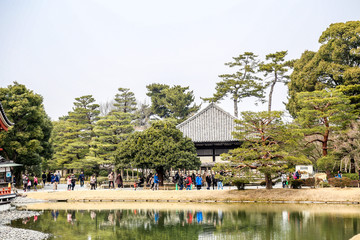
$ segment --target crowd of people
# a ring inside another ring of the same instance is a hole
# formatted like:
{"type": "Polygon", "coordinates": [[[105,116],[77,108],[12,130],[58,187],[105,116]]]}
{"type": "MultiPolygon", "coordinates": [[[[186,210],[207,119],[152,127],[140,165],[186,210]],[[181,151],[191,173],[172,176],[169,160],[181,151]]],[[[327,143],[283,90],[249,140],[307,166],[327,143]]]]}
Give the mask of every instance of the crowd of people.
{"type": "MultiPolygon", "coordinates": [[[[223,189],[223,185],[221,180],[215,177],[217,175],[207,173],[203,175],[193,173],[191,174],[180,174],[177,171],[174,177],[172,177],[172,181],[175,185],[177,190],[184,190],[182,189],[190,190],[194,189],[201,190],[204,185],[207,190],[214,189],[223,189]]],[[[159,190],[159,186],[161,181],[157,173],[154,174],[150,173],[146,178],[142,175],[138,177],[138,181],[134,182],[134,190],[145,186],[152,190],[159,190]]],[[[55,172],[48,172],[47,175],[44,171],[41,176],[43,186],[48,186],[52,185],[53,190],[57,190],[59,182],[62,177],[60,171],[55,172]]],[[[82,171],[77,178],[73,172],[65,176],[64,176],[68,191],[74,191],[76,183],[78,180],[80,187],[83,187],[85,183],[85,176],[82,171]]],[[[122,188],[124,187],[124,182],[120,173],[115,177],[114,172],[110,172],[107,177],[107,183],[109,189],[122,188]]],[[[32,180],[27,174],[23,174],[22,178],[23,182],[23,191],[29,191],[33,185],[35,191],[37,190],[38,180],[36,176],[32,176],[32,180]]],[[[91,190],[96,190],[98,186],[97,176],[94,174],[88,179],[91,190]]],[[[223,171],[219,173],[223,176],[223,171]]]]}

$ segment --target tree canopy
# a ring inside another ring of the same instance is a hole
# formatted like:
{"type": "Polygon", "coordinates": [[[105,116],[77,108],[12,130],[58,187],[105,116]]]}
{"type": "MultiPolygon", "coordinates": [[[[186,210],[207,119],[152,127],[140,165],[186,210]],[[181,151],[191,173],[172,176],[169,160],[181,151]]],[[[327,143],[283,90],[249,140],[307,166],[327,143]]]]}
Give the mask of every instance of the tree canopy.
{"type": "Polygon", "coordinates": [[[194,103],[194,98],[193,91],[189,91],[189,87],[184,87],[177,85],[171,87],[165,84],[158,84],[154,83],[146,86],[148,90],[147,94],[151,99],[151,108],[153,113],[157,115],[161,118],[168,118],[172,117],[180,121],[180,122],[184,120],[201,107],[194,103]]]}
{"type": "Polygon", "coordinates": [[[268,102],[268,110],[270,113],[272,104],[272,98],[275,86],[277,82],[287,83],[288,78],[290,78],[286,74],[289,69],[292,65],[292,61],[285,61],[285,58],[287,54],[287,51],[282,51],[274,53],[273,53],[266,55],[266,60],[270,61],[267,63],[261,63],[260,66],[260,71],[264,72],[266,77],[270,76],[269,80],[265,80],[265,87],[270,87],[268,102]]]}
{"type": "Polygon", "coordinates": [[[216,83],[215,92],[212,98],[203,98],[203,100],[211,102],[217,102],[223,99],[229,95],[233,101],[234,105],[234,115],[238,118],[238,103],[243,99],[249,97],[256,97],[261,99],[264,98],[264,90],[263,86],[259,82],[260,78],[256,74],[259,69],[259,61],[254,53],[250,52],[245,52],[237,57],[233,57],[233,62],[224,63],[231,68],[236,66],[238,69],[235,73],[229,74],[223,74],[218,76],[224,80],[216,83]]]}
{"type": "Polygon", "coordinates": [[[305,157],[300,155],[296,156],[292,153],[291,148],[295,143],[294,138],[286,125],[282,121],[282,112],[276,111],[250,112],[241,112],[241,118],[234,121],[239,125],[236,127],[237,131],[233,133],[234,137],[244,142],[240,147],[229,151],[229,153],[222,155],[227,159],[240,166],[242,165],[255,167],[265,175],[265,180],[267,189],[272,189],[272,174],[282,171],[295,166],[296,163],[305,163],[310,162],[305,157]]]}
{"type": "Polygon", "coordinates": [[[94,163],[85,164],[85,159],[89,152],[91,139],[95,136],[94,131],[95,123],[99,118],[99,105],[95,103],[95,99],[90,95],[86,95],[75,99],[73,110],[68,115],[61,118],[58,122],[54,122],[55,130],[52,135],[52,142],[54,145],[55,153],[50,165],[54,168],[58,167],[63,168],[71,168],[80,169],[93,164],[94,163]]]}
{"type": "Polygon", "coordinates": [[[321,90],[325,88],[333,88],[338,87],[345,94],[350,97],[351,104],[354,104],[358,112],[360,108],[360,84],[359,86],[360,74],[360,21],[351,21],[344,23],[339,23],[331,24],[321,35],[319,39],[320,47],[318,52],[306,51],[302,54],[301,58],[294,63],[294,69],[290,77],[291,80],[288,85],[289,89],[289,100],[287,108],[293,116],[296,116],[298,109],[297,103],[295,99],[298,92],[321,90]]]}
{"type": "Polygon", "coordinates": [[[116,162],[117,166],[123,166],[130,165],[133,167],[155,169],[159,174],[161,180],[165,171],[171,168],[175,169],[179,168],[184,169],[197,169],[200,165],[200,161],[196,153],[196,149],[193,142],[188,138],[183,136],[182,132],[176,128],[176,122],[168,120],[154,121],[151,127],[142,132],[136,132],[129,136],[125,141],[121,142],[118,152],[119,152],[116,162]]]}
{"type": "Polygon", "coordinates": [[[52,129],[52,125],[50,119],[44,109],[42,96],[33,92],[32,90],[27,89],[24,85],[14,82],[14,84],[4,88],[0,88],[0,100],[3,106],[7,116],[14,124],[7,132],[0,132],[0,145],[3,149],[0,153],[6,160],[12,160],[16,163],[23,164],[23,168],[15,168],[15,174],[18,179],[20,176],[20,171],[25,169],[31,172],[38,173],[42,170],[40,167],[43,160],[51,158],[53,150],[49,140],[52,129]]]}
{"type": "Polygon", "coordinates": [[[347,126],[354,117],[351,113],[353,106],[349,104],[350,102],[349,98],[338,90],[330,89],[326,89],[321,91],[305,92],[297,93],[296,100],[300,110],[297,115],[296,122],[300,127],[299,130],[307,138],[309,143],[315,143],[317,142],[321,144],[322,151],[322,155],[325,156],[328,154],[328,142],[329,142],[331,133],[347,126]]]}

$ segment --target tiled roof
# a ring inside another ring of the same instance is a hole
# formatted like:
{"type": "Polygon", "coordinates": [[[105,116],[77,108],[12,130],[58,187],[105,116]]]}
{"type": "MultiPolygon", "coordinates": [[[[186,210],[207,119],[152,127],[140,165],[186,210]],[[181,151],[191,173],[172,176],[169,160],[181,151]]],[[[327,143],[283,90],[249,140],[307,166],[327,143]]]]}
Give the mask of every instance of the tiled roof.
{"type": "Polygon", "coordinates": [[[183,132],[184,136],[191,138],[193,142],[222,142],[237,141],[231,134],[235,129],[235,123],[234,121],[236,118],[222,109],[214,103],[210,103],[207,107],[188,119],[177,126],[177,128],[183,132]]]}
{"type": "Polygon", "coordinates": [[[13,123],[9,121],[5,114],[4,110],[0,101],[0,129],[8,130],[6,129],[14,124],[13,123]]]}

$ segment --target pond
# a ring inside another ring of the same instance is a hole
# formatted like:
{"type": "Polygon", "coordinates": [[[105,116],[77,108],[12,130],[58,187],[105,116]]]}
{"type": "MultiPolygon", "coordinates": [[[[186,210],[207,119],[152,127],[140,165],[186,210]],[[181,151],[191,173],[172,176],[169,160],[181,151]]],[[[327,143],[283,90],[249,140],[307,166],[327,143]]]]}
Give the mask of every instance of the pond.
{"type": "Polygon", "coordinates": [[[27,219],[13,221],[11,225],[15,227],[30,229],[53,234],[53,239],[146,239],[150,240],[177,239],[289,239],[317,239],[335,240],[344,239],[349,239],[360,232],[360,207],[356,205],[349,205],[303,204],[299,205],[289,204],[181,204],[159,203],[101,203],[97,204],[85,203],[64,203],[54,204],[29,205],[29,209],[39,210],[43,212],[40,216],[27,219]]]}

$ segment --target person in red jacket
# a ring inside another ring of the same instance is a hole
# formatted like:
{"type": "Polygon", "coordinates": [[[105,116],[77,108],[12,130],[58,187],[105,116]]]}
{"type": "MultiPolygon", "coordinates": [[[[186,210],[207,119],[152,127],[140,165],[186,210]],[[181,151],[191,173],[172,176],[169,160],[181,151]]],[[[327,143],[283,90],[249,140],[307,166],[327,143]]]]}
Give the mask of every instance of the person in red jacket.
{"type": "Polygon", "coordinates": [[[190,176],[187,176],[185,180],[186,188],[186,190],[191,190],[192,180],[190,176]]]}

